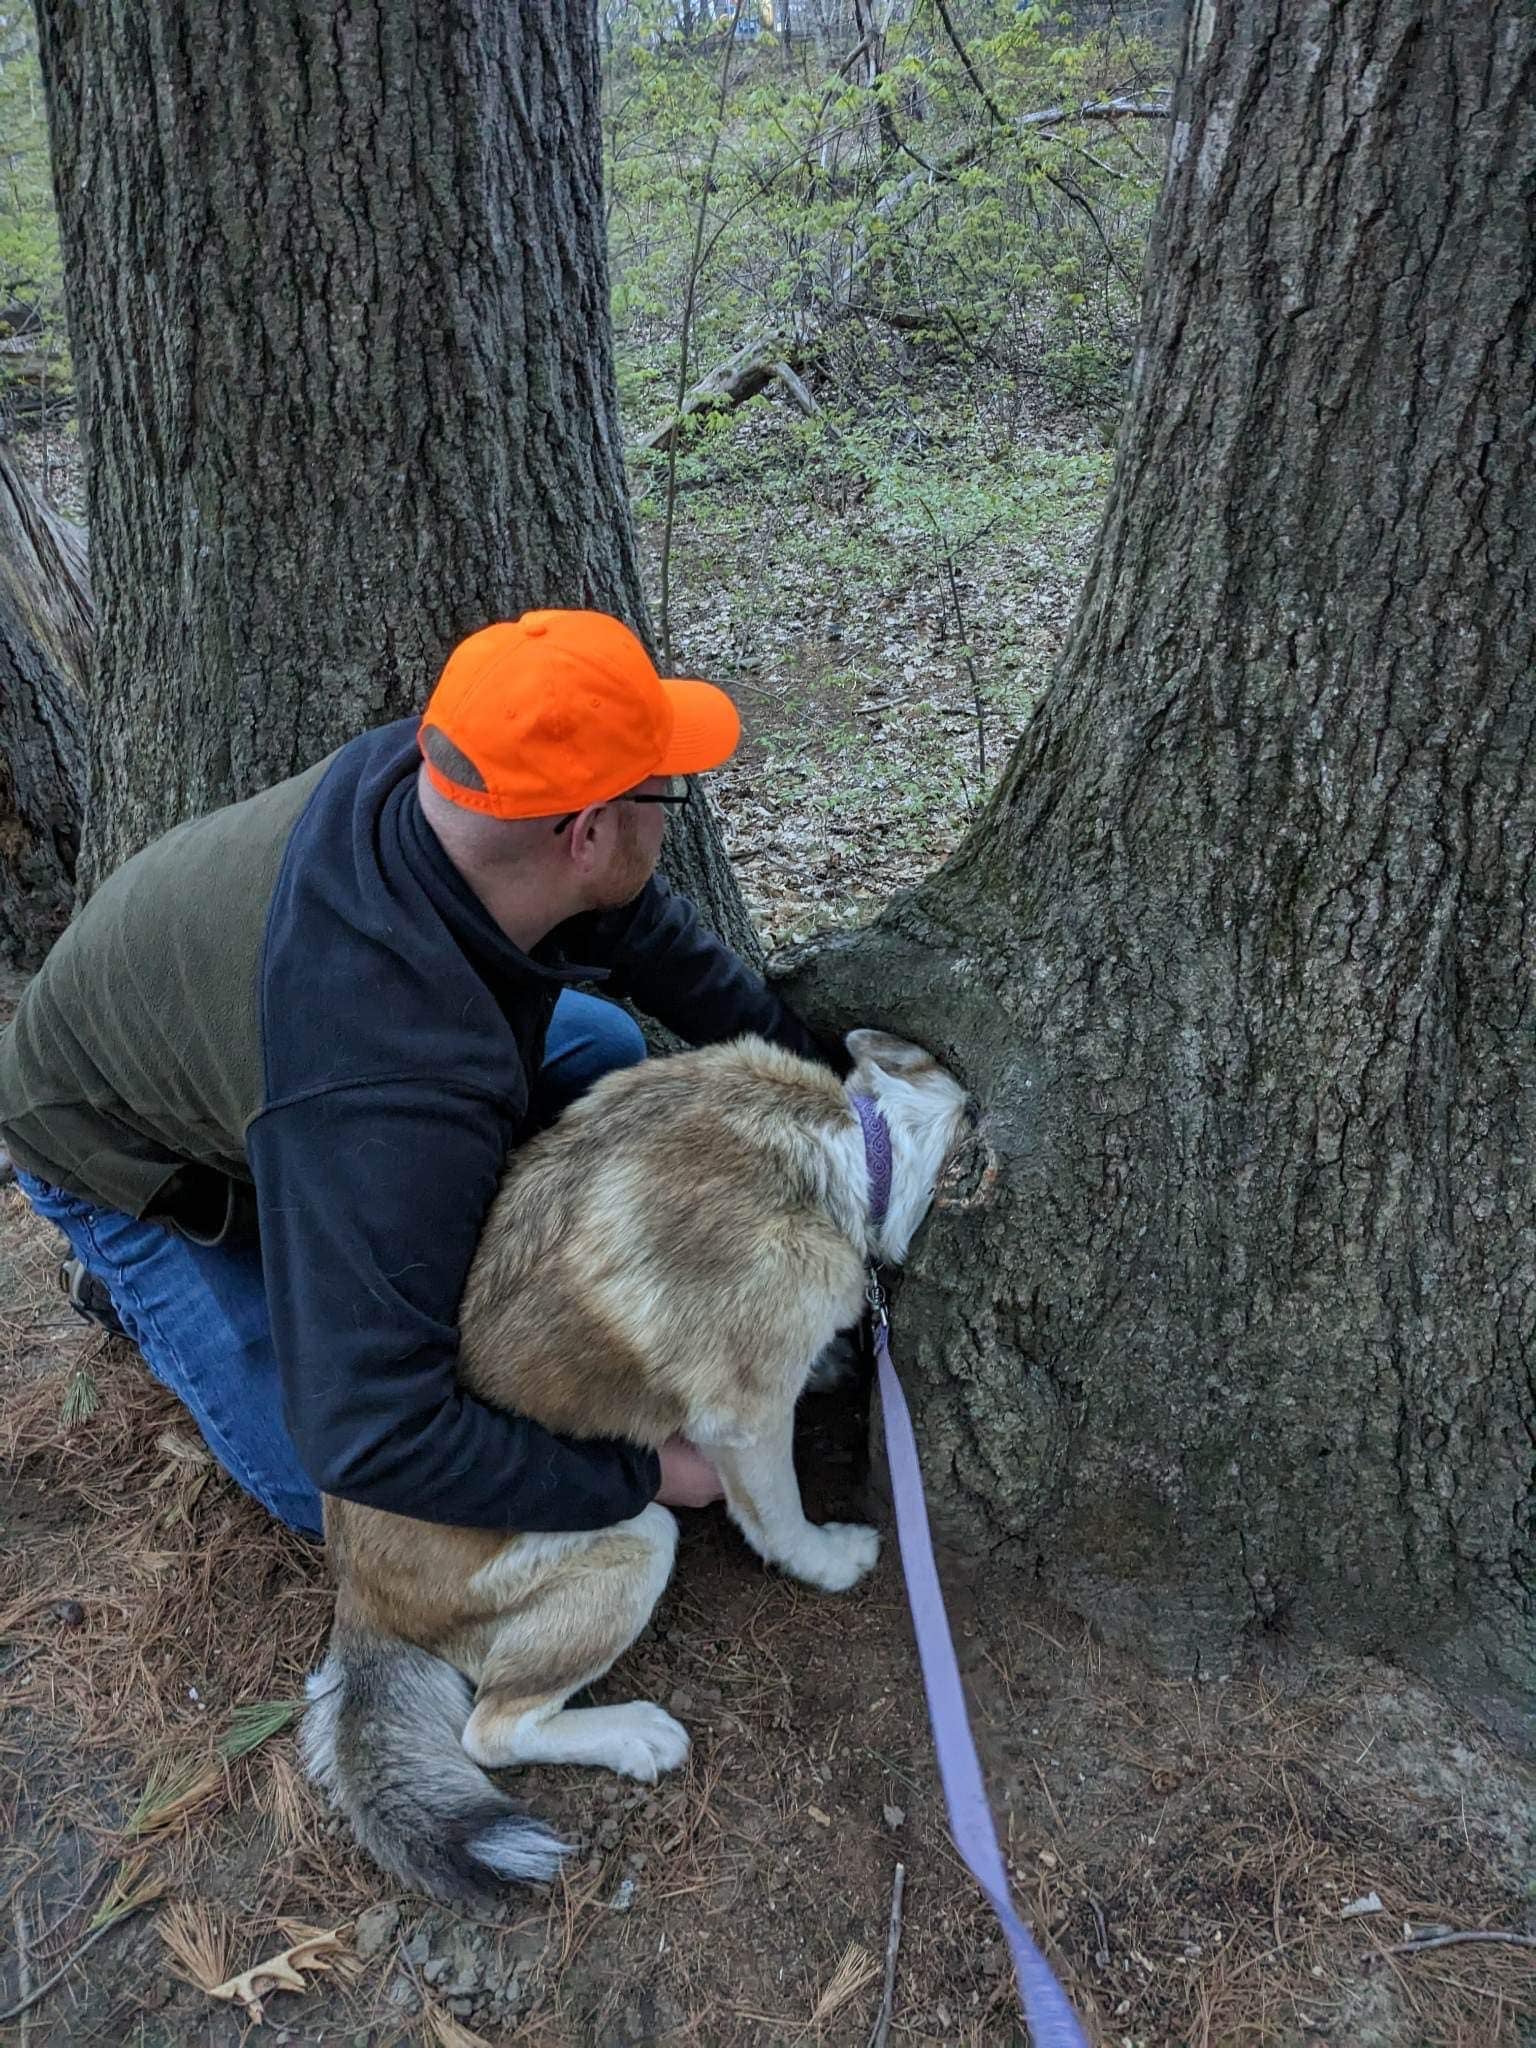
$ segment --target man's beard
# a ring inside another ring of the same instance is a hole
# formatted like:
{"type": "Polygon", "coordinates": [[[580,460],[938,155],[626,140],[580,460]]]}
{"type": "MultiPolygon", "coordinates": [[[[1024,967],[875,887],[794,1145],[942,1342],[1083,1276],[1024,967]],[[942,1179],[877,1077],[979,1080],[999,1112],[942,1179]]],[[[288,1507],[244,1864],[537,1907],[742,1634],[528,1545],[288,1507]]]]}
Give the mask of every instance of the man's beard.
{"type": "Polygon", "coordinates": [[[646,886],[654,872],[654,863],[642,843],[639,821],[628,806],[620,806],[620,839],[613,869],[605,886],[601,903],[595,907],[603,909],[619,908],[632,902],[646,886]]]}

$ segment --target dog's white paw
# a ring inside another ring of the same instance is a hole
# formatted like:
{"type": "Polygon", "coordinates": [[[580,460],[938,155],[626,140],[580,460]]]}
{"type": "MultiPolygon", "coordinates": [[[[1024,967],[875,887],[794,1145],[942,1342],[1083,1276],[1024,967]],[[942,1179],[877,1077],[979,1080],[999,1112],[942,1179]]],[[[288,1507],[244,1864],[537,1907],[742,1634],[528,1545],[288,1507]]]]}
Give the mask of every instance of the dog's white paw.
{"type": "Polygon", "coordinates": [[[828,1593],[850,1589],[872,1569],[879,1555],[880,1539],[875,1529],[855,1524],[827,1523],[814,1530],[814,1540],[785,1561],[785,1569],[802,1581],[828,1593]]]}
{"type": "Polygon", "coordinates": [[[679,1722],[654,1703],[635,1702],[614,1710],[612,1738],[605,1761],[614,1772],[648,1784],[655,1783],[661,1773],[677,1768],[687,1759],[691,1738],[679,1722]]]}

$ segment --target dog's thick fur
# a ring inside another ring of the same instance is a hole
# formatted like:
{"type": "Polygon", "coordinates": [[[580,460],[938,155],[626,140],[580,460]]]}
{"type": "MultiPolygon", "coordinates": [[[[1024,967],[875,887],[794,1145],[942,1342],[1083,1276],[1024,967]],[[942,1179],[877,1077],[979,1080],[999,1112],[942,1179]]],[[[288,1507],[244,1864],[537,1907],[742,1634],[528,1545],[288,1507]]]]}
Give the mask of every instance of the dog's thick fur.
{"type": "MultiPolygon", "coordinates": [[[[855,1069],[845,1086],[828,1070],[751,1039],[614,1072],[515,1157],[488,1220],[461,1306],[462,1382],[483,1400],[573,1436],[620,1436],[655,1447],[677,1432],[703,1447],[720,1470],[732,1519],[764,1560],[829,1593],[848,1589],[874,1565],[879,1541],[873,1529],[805,1519],[791,1455],[793,1409],[817,1355],[861,1314],[868,1260],[901,1261],[966,1120],[965,1092],[925,1051],[873,1031],[847,1038],[855,1069]],[[884,1227],[872,1228],[864,1140],[848,1095],[875,1096],[891,1133],[892,1191],[884,1227]]],[[[325,1525],[339,1588],[335,1627],[304,1726],[305,1762],[348,1815],[364,1848],[404,1882],[444,1899],[487,1899],[508,1879],[543,1880],[556,1871],[565,1846],[496,1787],[482,1770],[531,1762],[592,1763],[648,1783],[686,1758],[688,1734],[653,1703],[568,1709],[565,1700],[601,1675],[643,1629],[672,1571],[676,1520],[657,1504],[616,1528],[539,1536],[445,1527],[328,1498],[325,1525]]]]}

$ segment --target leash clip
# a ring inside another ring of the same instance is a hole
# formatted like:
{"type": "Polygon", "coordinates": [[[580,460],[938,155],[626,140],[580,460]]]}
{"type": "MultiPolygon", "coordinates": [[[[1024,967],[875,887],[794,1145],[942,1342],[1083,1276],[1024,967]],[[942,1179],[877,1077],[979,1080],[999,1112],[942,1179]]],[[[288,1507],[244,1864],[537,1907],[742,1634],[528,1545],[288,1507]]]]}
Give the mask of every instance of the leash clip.
{"type": "Polygon", "coordinates": [[[888,1298],[877,1270],[871,1269],[868,1279],[865,1297],[873,1318],[882,1327],[889,1327],[888,1298]]]}

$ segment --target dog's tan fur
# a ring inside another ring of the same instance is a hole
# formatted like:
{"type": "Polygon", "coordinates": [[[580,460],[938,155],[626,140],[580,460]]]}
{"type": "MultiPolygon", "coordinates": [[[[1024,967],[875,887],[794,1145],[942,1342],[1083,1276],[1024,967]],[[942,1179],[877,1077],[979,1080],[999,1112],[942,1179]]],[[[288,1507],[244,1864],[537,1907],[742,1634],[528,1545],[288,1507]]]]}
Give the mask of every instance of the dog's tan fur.
{"type": "MultiPolygon", "coordinates": [[[[751,1039],[613,1073],[514,1158],[488,1221],[461,1307],[461,1379],[480,1399],[575,1437],[617,1436],[654,1447],[683,1432],[717,1462],[733,1517],[762,1556],[829,1592],[854,1584],[876,1558],[874,1531],[806,1522],[794,1478],[790,1443],[794,1407],[816,1355],[860,1314],[869,1257],[901,1257],[965,1120],[964,1092],[925,1052],[874,1032],[849,1036],[857,1066],[846,1087],[829,1071],[751,1039]],[[877,1095],[893,1136],[893,1211],[880,1243],[871,1229],[861,1135],[849,1092],[877,1095]]],[[[390,1653],[404,1645],[465,1675],[477,1688],[461,1741],[465,1759],[490,1768],[532,1761],[591,1761],[649,1781],[687,1754],[685,1731],[653,1705],[569,1710],[564,1701],[607,1669],[644,1626],[671,1572],[677,1525],[656,1505],[614,1529],[551,1537],[453,1529],[328,1499],[325,1525],[340,1588],[332,1649],[306,1740],[312,1770],[337,1793],[372,1852],[409,1880],[458,1895],[483,1889],[476,1863],[506,1875],[542,1875],[556,1850],[543,1835],[519,1858],[506,1806],[439,1797],[464,1823],[446,1850],[423,1859],[364,1789],[369,1748],[400,1714],[381,1703],[390,1653]],[[369,1707],[344,1727],[348,1668],[369,1707]]],[[[437,1678],[426,1683],[436,1709],[449,1705],[437,1678]]]]}

